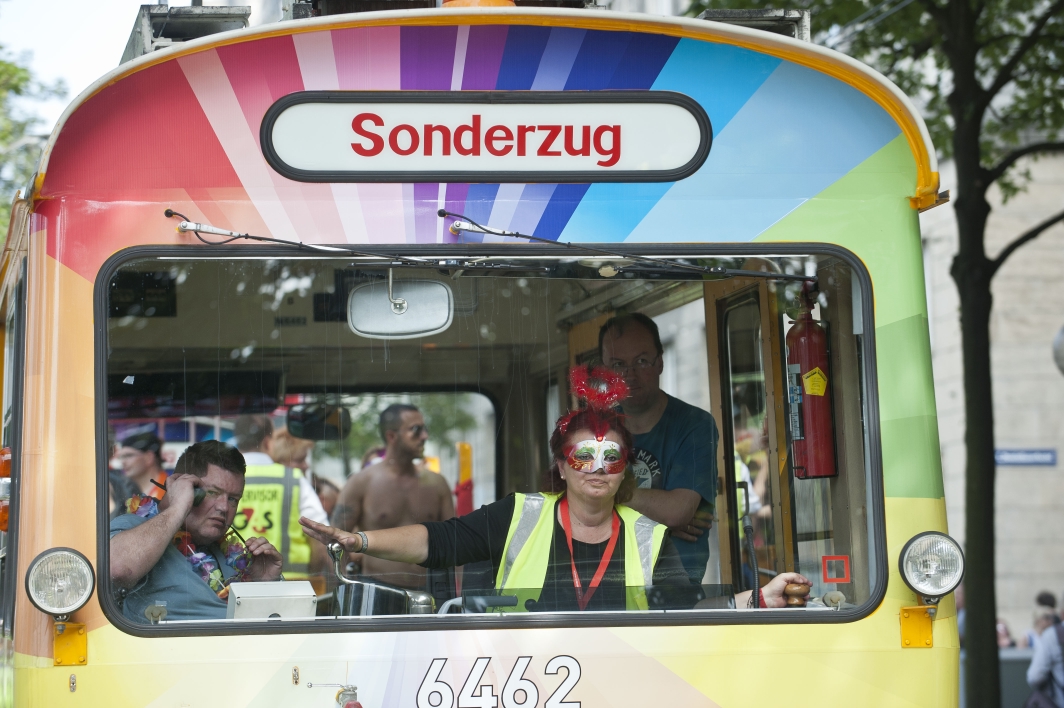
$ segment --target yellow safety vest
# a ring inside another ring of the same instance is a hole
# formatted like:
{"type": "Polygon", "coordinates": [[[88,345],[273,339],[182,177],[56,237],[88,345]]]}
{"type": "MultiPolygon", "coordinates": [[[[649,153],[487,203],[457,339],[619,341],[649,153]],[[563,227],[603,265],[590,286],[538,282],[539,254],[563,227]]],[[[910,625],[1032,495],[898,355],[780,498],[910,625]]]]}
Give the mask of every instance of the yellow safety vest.
{"type": "Polygon", "coordinates": [[[300,513],[300,471],[277,464],[267,465],[247,465],[244,490],[233,526],[246,538],[253,536],[264,537],[281,552],[283,560],[283,572],[286,579],[307,579],[309,574],[310,547],[299,523],[300,513]]]}
{"type": "MultiPolygon", "coordinates": [[[[530,599],[538,601],[545,581],[554,531],[555,509],[561,494],[538,493],[530,494],[517,493],[515,497],[515,506],[495,584],[497,590],[502,595],[517,595],[518,605],[512,608],[499,608],[504,611],[526,611],[525,603],[530,599]]],[[[645,587],[653,583],[653,571],[665,539],[666,527],[625,506],[617,505],[616,510],[623,522],[625,582],[627,593],[627,610],[648,610],[645,587]]]]}

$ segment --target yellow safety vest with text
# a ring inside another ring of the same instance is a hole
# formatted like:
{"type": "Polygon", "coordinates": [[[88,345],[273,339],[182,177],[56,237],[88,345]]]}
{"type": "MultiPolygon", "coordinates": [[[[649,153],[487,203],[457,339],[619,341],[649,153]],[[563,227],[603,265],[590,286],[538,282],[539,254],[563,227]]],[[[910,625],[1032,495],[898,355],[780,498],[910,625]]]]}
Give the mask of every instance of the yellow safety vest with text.
{"type": "MultiPolygon", "coordinates": [[[[517,595],[519,604],[513,608],[499,608],[505,611],[526,611],[525,603],[530,599],[538,601],[546,578],[554,531],[555,510],[561,495],[545,493],[515,494],[515,506],[495,584],[500,595],[517,595]]],[[[623,505],[615,507],[623,523],[625,580],[628,610],[648,610],[645,588],[653,582],[653,572],[665,539],[666,527],[623,505]]]]}
{"type": "Polygon", "coordinates": [[[244,490],[233,526],[246,538],[253,536],[264,537],[281,552],[283,560],[283,574],[287,580],[307,579],[310,559],[310,547],[299,523],[300,513],[300,470],[277,464],[267,465],[247,465],[244,490]]]}

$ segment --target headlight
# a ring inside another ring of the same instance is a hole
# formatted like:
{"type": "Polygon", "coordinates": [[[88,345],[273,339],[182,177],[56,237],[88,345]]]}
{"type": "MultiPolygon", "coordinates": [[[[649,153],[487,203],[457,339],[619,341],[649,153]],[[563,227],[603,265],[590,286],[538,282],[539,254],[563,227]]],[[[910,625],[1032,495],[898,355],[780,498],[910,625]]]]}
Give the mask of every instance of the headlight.
{"type": "Polygon", "coordinates": [[[26,579],[26,589],[30,600],[40,611],[53,616],[66,616],[83,607],[92,595],[95,581],[93,570],[88,560],[78,551],[67,548],[55,548],[43,552],[32,561],[28,569],[26,579]]]}
{"type": "Polygon", "coordinates": [[[958,544],[947,535],[935,532],[924,532],[910,539],[902,550],[899,560],[899,569],[906,584],[919,595],[932,598],[937,598],[952,592],[959,584],[963,576],[964,566],[963,554],[958,544]]]}

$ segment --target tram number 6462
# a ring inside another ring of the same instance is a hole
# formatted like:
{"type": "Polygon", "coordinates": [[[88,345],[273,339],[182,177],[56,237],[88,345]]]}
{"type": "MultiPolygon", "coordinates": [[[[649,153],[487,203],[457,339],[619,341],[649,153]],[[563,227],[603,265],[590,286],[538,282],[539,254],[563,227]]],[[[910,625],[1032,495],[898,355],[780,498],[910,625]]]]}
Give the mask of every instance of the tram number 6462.
{"type": "MultiPolygon", "coordinates": [[[[524,676],[532,657],[523,656],[518,658],[502,689],[502,708],[536,708],[539,702],[539,688],[534,682],[524,676]]],[[[457,697],[457,708],[499,708],[499,699],[492,684],[480,684],[491,659],[482,656],[476,660],[457,697]]],[[[417,708],[452,708],[455,704],[455,695],[451,686],[439,678],[447,659],[433,659],[417,693],[417,708]]],[[[581,702],[565,700],[580,679],[581,669],[576,659],[565,654],[549,659],[544,670],[545,675],[558,675],[561,669],[567,670],[565,678],[544,703],[544,708],[580,708],[581,702]]]]}

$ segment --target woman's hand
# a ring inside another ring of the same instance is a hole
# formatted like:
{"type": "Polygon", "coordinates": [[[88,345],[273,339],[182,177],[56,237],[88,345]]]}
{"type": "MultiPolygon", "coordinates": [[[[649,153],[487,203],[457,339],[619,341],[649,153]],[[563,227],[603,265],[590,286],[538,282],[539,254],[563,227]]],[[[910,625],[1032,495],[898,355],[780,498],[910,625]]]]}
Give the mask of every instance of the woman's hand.
{"type": "Polygon", "coordinates": [[[245,548],[252,558],[248,574],[248,579],[254,581],[271,581],[280,578],[283,564],[283,560],[278,550],[263,537],[252,537],[246,540],[245,548]]]}
{"type": "Polygon", "coordinates": [[[798,573],[789,572],[779,574],[761,588],[764,597],[765,603],[768,608],[779,608],[786,607],[786,598],[784,595],[784,588],[789,584],[797,584],[807,586],[807,591],[804,597],[808,600],[808,589],[811,589],[812,582],[798,573]]]}
{"type": "Polygon", "coordinates": [[[302,516],[299,521],[303,528],[306,535],[326,545],[334,542],[338,543],[349,553],[354,553],[362,550],[362,540],[357,534],[349,533],[339,528],[325,525],[311,520],[302,516]]]}

